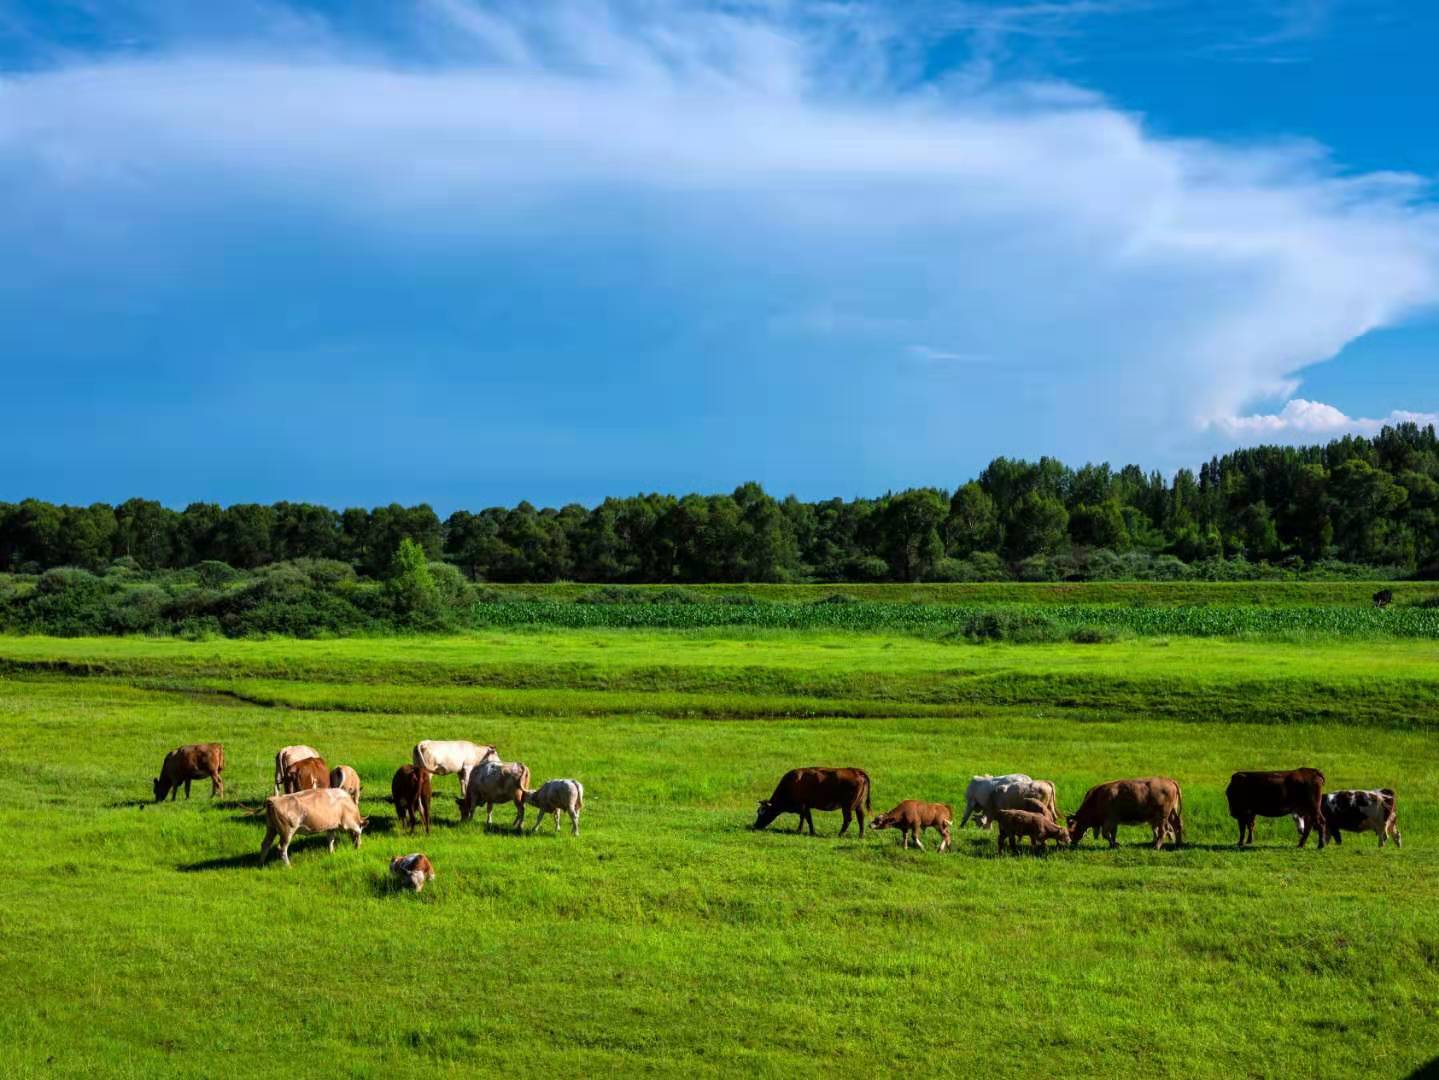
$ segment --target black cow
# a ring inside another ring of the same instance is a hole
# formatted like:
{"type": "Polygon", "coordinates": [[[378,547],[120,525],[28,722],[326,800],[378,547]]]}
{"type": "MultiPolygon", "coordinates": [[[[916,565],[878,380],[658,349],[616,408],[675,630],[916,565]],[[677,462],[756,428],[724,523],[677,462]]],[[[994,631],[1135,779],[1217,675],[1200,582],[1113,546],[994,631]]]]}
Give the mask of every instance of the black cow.
{"type": "Polygon", "coordinates": [[[1393,601],[1393,592],[1389,589],[1384,589],[1373,594],[1372,599],[1373,603],[1376,607],[1381,609],[1386,607],[1393,601]]]}
{"type": "Polygon", "coordinates": [[[790,770],[782,777],[770,798],[759,802],[754,829],[765,829],[779,814],[796,813],[800,820],[796,832],[801,832],[807,822],[812,836],[816,833],[811,811],[842,811],[843,824],[838,835],[843,836],[849,827],[852,817],[858,820],[860,837],[865,833],[864,811],[870,810],[870,779],[863,770],[851,768],[807,767],[790,770]]]}
{"type": "Polygon", "coordinates": [[[1226,790],[1229,812],[1238,824],[1238,847],[1252,842],[1256,816],[1277,817],[1294,815],[1299,826],[1299,846],[1304,847],[1311,830],[1317,830],[1319,848],[1325,845],[1326,833],[1322,793],[1325,777],[1321,771],[1308,767],[1290,771],[1252,772],[1235,772],[1226,790]]]}

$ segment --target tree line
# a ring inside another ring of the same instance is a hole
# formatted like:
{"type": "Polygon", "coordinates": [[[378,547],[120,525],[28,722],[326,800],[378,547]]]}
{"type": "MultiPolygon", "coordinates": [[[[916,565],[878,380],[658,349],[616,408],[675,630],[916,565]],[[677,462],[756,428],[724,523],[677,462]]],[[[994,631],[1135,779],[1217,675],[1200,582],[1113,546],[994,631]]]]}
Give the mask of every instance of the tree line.
{"type": "Polygon", "coordinates": [[[140,497],[112,505],[67,506],[34,499],[0,504],[0,570],[29,574],[64,565],[98,571],[119,560],[145,571],[218,563],[244,570],[297,559],[338,560],[369,577],[385,577],[405,539],[414,542],[428,559],[448,561],[472,581],[531,582],[570,580],[596,583],[1053,579],[1066,577],[1185,576],[1192,567],[1242,561],[1304,572],[1355,564],[1426,576],[1439,565],[1439,446],[1434,427],[1400,423],[1371,438],[1347,436],[1319,447],[1260,446],[1219,456],[1167,479],[1157,471],[1095,463],[1072,469],[1052,457],[1029,461],[998,457],[976,478],[951,491],[928,487],[847,500],[777,499],[752,482],[720,495],[648,494],[540,510],[529,504],[455,512],[442,521],[429,505],[335,509],[307,503],[235,504],[194,503],[179,511],[140,497]]]}

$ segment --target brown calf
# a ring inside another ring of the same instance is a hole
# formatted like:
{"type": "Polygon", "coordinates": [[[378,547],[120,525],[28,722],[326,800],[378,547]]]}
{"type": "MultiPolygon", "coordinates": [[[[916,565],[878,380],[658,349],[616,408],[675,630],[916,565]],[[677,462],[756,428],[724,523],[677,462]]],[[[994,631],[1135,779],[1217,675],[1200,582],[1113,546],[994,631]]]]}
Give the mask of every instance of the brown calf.
{"type": "Polygon", "coordinates": [[[212,785],[211,798],[223,793],[223,781],[221,775],[224,765],[223,746],[218,743],[184,745],[168,753],[162,765],[161,774],[151,780],[155,802],[163,801],[167,793],[174,800],[183,783],[187,800],[190,796],[192,780],[210,778],[212,785]]]}
{"type": "Polygon", "coordinates": [[[1017,854],[1019,837],[1029,837],[1031,849],[1045,849],[1047,841],[1051,839],[1066,845],[1070,843],[1070,835],[1067,829],[1056,822],[1046,811],[998,810],[993,817],[998,825],[997,851],[1002,854],[1007,843],[1010,851],[1017,854]]]}
{"type": "Polygon", "coordinates": [[[934,828],[941,836],[940,852],[951,848],[950,827],[954,816],[949,805],[911,800],[904,800],[889,811],[874,818],[869,827],[877,830],[895,827],[901,830],[904,848],[908,848],[912,837],[919,848],[923,850],[922,833],[925,828],[934,828]]]}
{"type": "Polygon", "coordinates": [[[289,794],[306,790],[330,787],[330,772],[323,758],[316,757],[303,759],[290,765],[285,771],[282,782],[282,793],[289,794]]]}
{"type": "Polygon", "coordinates": [[[409,833],[413,833],[416,825],[417,812],[423,822],[426,834],[430,833],[431,775],[428,770],[406,763],[398,769],[392,779],[391,792],[398,822],[407,823],[409,833]]]}

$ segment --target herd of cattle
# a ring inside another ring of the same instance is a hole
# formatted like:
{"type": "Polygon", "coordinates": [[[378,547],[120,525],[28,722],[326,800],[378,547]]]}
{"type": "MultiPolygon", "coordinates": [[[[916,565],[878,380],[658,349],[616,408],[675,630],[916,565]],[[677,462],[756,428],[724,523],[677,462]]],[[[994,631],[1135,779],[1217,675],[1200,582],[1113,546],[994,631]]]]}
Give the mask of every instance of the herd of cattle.
{"type": "MultiPolygon", "coordinates": [[[[1061,820],[1055,784],[1018,773],[1001,776],[974,776],[967,786],[961,828],[973,817],[983,829],[997,824],[998,851],[1017,851],[1020,838],[1028,838],[1032,848],[1045,848],[1049,840],[1074,847],[1090,830],[1116,848],[1119,825],[1148,825],[1156,848],[1183,843],[1182,793],[1178,782],[1165,776],[1111,781],[1089,788],[1076,811],[1061,820]]],[[[1294,817],[1302,848],[1313,831],[1321,848],[1329,838],[1341,844],[1341,832],[1375,831],[1381,848],[1390,837],[1401,847],[1393,789],[1323,791],[1325,775],[1315,768],[1284,771],[1234,773],[1225,791],[1230,815],[1238,825],[1238,846],[1253,842],[1256,817],[1294,817]]],[[[864,813],[870,809],[870,778],[862,769],[813,767],[791,770],[782,777],[770,798],[760,801],[753,828],[764,829],[781,814],[797,814],[799,832],[808,824],[811,835],[815,833],[812,810],[842,812],[841,837],[856,818],[861,838],[865,828],[864,813]]],[[[874,829],[897,828],[907,849],[912,839],[923,850],[922,833],[928,827],[940,834],[940,851],[949,848],[953,812],[948,804],[905,800],[869,823],[874,829]]]]}
{"type": "MultiPolygon", "coordinates": [[[[391,780],[391,796],[397,819],[411,834],[420,822],[429,835],[433,776],[456,774],[459,780],[461,821],[470,821],[477,806],[486,805],[486,825],[492,824],[495,804],[512,803],[518,812],[512,826],[519,832],[528,809],[536,812],[532,832],[552,813],[558,833],[561,813],[569,815],[573,835],[578,835],[584,788],[576,779],[555,779],[532,789],[529,769],[522,763],[501,761],[495,748],[466,741],[423,740],[412,748],[411,761],[398,767],[391,780]]],[[[298,745],[283,747],[275,756],[273,794],[265,800],[266,832],[260,848],[260,865],[265,862],[275,841],[282,861],[289,867],[289,846],[296,834],[327,834],[332,853],[338,832],[348,832],[356,849],[368,819],[360,815],[361,782],[358,773],[347,764],[330,768],[315,747],[298,745]]],[[[166,755],[159,775],[152,780],[155,802],[176,798],[182,786],[188,800],[193,780],[211,780],[211,797],[223,794],[224,749],[221,743],[183,745],[166,755]]],[[[422,852],[393,858],[390,872],[401,885],[418,891],[435,876],[433,866],[422,852]]]]}
{"type": "MultiPolygon", "coordinates": [[[[1054,783],[1017,774],[974,776],[967,786],[961,828],[973,818],[982,829],[997,825],[998,851],[1017,851],[1021,837],[1040,850],[1050,841],[1074,847],[1090,831],[1116,848],[1119,825],[1148,825],[1155,849],[1184,842],[1182,794],[1178,782],[1166,777],[1115,780],[1089,788],[1075,812],[1062,818],[1054,783]]],[[[512,803],[517,811],[512,828],[521,830],[527,810],[536,812],[532,832],[553,812],[556,832],[563,812],[578,836],[584,789],[578,780],[557,778],[532,789],[529,769],[522,763],[501,761],[494,747],[470,742],[424,740],[413,746],[411,761],[398,767],[391,780],[391,796],[397,820],[412,834],[419,823],[430,833],[431,776],[458,775],[460,819],[468,822],[482,803],[490,826],[496,804],[512,803]]],[[[1329,838],[1340,844],[1342,831],[1376,833],[1382,848],[1390,837],[1402,847],[1393,789],[1323,791],[1325,775],[1313,767],[1286,771],[1234,773],[1225,791],[1230,814],[1237,824],[1239,847],[1253,842],[1256,817],[1294,817],[1302,848],[1313,831],[1321,848],[1329,838]]],[[[296,834],[327,833],[332,853],[338,832],[348,832],[356,849],[368,819],[360,816],[361,780],[350,765],[329,768],[313,746],[286,746],[275,755],[274,792],[265,802],[266,832],[259,851],[262,866],[276,840],[281,860],[289,866],[289,845],[296,834]]],[[[780,815],[794,813],[814,836],[813,811],[841,811],[841,837],[857,819],[861,838],[871,803],[869,774],[857,768],[809,767],[789,770],[759,807],[753,828],[764,829],[780,815]]],[[[153,783],[154,800],[175,799],[182,785],[188,800],[192,780],[210,779],[213,797],[223,793],[224,749],[219,743],[185,745],[169,753],[153,783]]],[[[906,800],[869,822],[872,829],[899,829],[905,849],[913,841],[923,850],[922,832],[931,828],[940,835],[940,852],[950,848],[953,813],[948,804],[906,800]]],[[[401,884],[418,891],[435,873],[423,852],[392,859],[391,872],[401,884]]]]}

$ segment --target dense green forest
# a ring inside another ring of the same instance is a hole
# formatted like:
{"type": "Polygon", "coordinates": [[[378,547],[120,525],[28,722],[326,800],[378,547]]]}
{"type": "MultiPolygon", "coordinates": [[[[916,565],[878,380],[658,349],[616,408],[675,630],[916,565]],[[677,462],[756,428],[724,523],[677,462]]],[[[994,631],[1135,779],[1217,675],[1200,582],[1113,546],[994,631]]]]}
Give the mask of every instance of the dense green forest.
{"type": "Polygon", "coordinates": [[[1102,464],[1071,468],[1049,457],[1033,462],[1000,458],[952,492],[927,487],[854,500],[777,499],[751,483],[725,495],[640,495],[554,509],[528,505],[455,512],[442,521],[429,506],[334,509],[303,503],[217,505],[197,502],[179,511],[139,497],[118,505],[63,506],[34,499],[0,504],[0,571],[30,576],[57,567],[151,571],[204,566],[212,577],[299,559],[345,563],[362,577],[385,578],[404,539],[413,540],[430,560],[448,562],[473,582],[699,583],[704,582],[944,581],[1228,578],[1302,573],[1317,576],[1430,576],[1439,570],[1439,444],[1433,428],[1403,423],[1372,438],[1350,437],[1311,447],[1261,446],[1218,457],[1167,480],[1160,472],[1102,464]]]}

